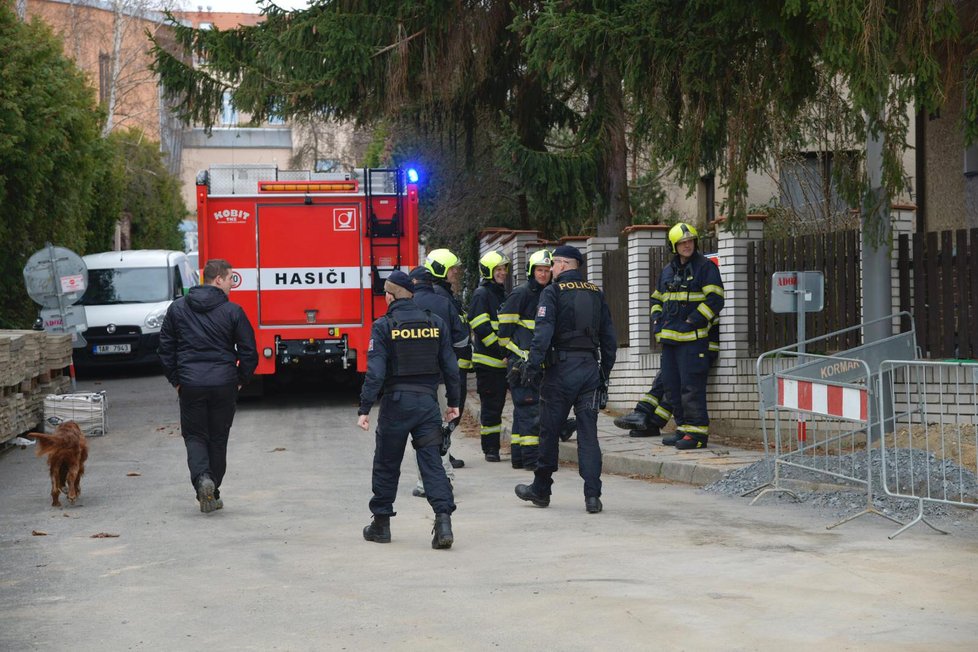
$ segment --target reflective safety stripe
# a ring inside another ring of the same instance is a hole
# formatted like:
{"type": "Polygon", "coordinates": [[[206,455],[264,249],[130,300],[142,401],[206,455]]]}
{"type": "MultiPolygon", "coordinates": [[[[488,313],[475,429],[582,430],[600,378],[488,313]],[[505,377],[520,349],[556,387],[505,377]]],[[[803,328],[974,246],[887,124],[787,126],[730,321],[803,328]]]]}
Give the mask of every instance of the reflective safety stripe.
{"type": "Polygon", "coordinates": [[[499,323],[504,324],[515,324],[520,322],[518,313],[502,313],[498,315],[499,323]]]}
{"type": "Polygon", "coordinates": [[[681,431],[688,434],[703,435],[708,435],[708,426],[699,426],[684,424],[684,425],[677,427],[677,431],[681,431]]]}
{"type": "Polygon", "coordinates": [[[709,321],[712,321],[715,316],[714,311],[705,303],[701,303],[697,308],[698,312],[709,321]]]}
{"type": "Polygon", "coordinates": [[[525,319],[518,322],[518,324],[529,330],[535,330],[535,320],[525,319]]]}
{"type": "Polygon", "coordinates": [[[708,285],[703,287],[703,294],[715,294],[721,297],[725,296],[723,287],[715,285],[708,285]]]}
{"type": "Polygon", "coordinates": [[[494,344],[499,341],[499,337],[494,333],[490,333],[490,334],[480,339],[485,346],[490,346],[494,344]]]}
{"type": "Polygon", "coordinates": [[[656,290],[651,294],[651,298],[657,300],[662,301],[664,298],[664,294],[659,291],[660,290],[656,290]]]}
{"type": "Polygon", "coordinates": [[[663,302],[673,301],[686,302],[696,302],[705,300],[705,294],[701,292],[691,292],[682,291],[678,292],[668,292],[663,294],[661,298],[663,302]]]}
{"type": "Polygon", "coordinates": [[[471,360],[459,358],[458,361],[458,367],[461,369],[473,369],[473,364],[471,360]]]}
{"type": "Polygon", "coordinates": [[[654,304],[651,308],[650,313],[653,314],[658,313],[663,311],[663,308],[661,304],[654,304]]]}
{"type": "Polygon", "coordinates": [[[474,329],[482,324],[490,321],[490,317],[488,313],[483,313],[473,318],[469,323],[470,327],[474,329]]]}
{"type": "Polygon", "coordinates": [[[650,404],[653,406],[659,406],[659,401],[655,397],[649,394],[644,394],[638,401],[650,404]]]}
{"type": "Polygon", "coordinates": [[[497,320],[493,320],[495,321],[490,321],[490,323],[493,329],[498,331],[499,325],[499,321],[497,320]]]}
{"type": "Polygon", "coordinates": [[[655,335],[657,341],[665,340],[679,342],[693,342],[699,339],[707,338],[709,334],[709,327],[687,332],[682,332],[669,329],[664,329],[655,335]]]}
{"type": "Polygon", "coordinates": [[[657,406],[654,413],[665,421],[669,421],[672,417],[672,413],[661,406],[657,406]]]}
{"type": "Polygon", "coordinates": [[[516,433],[511,433],[510,440],[511,445],[520,445],[521,443],[521,435],[520,435],[516,433]]]}
{"type": "Polygon", "coordinates": [[[482,364],[480,365],[496,368],[505,368],[506,366],[505,362],[499,359],[486,355],[474,352],[472,360],[474,364],[482,364]]]}
{"type": "Polygon", "coordinates": [[[499,433],[501,432],[502,427],[501,423],[496,425],[490,426],[480,426],[480,435],[487,435],[499,433]]]}
{"type": "Polygon", "coordinates": [[[711,341],[709,344],[709,350],[712,352],[719,352],[720,350],[720,346],[719,342],[715,342],[711,341]]]}
{"type": "Polygon", "coordinates": [[[516,344],[509,340],[506,345],[506,349],[517,355],[524,360],[528,359],[528,351],[519,348],[516,344]]]}
{"type": "Polygon", "coordinates": [[[523,435],[521,444],[525,447],[528,446],[539,446],[539,436],[529,435],[523,435]]]}

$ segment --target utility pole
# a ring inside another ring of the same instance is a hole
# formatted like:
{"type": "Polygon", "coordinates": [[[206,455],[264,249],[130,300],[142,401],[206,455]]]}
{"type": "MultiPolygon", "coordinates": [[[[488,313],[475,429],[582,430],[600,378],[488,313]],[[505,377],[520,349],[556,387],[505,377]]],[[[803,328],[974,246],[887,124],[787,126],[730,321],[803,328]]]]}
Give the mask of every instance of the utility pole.
{"type": "MultiPolygon", "coordinates": [[[[866,161],[869,189],[863,201],[861,226],[861,262],[863,314],[862,321],[866,323],[892,314],[892,286],[890,252],[891,248],[891,231],[889,199],[882,184],[884,135],[881,130],[877,131],[873,129],[871,120],[867,117],[868,122],[866,152],[866,161]]],[[[864,330],[864,343],[876,341],[892,335],[892,325],[887,321],[881,321],[864,330]]]]}

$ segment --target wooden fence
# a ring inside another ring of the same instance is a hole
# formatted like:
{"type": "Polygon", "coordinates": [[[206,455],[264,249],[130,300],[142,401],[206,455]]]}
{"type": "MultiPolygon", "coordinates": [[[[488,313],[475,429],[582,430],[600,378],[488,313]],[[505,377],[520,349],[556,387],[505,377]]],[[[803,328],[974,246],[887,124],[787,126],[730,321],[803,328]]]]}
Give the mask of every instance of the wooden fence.
{"type": "Polygon", "coordinates": [[[900,235],[898,242],[898,259],[900,298],[900,309],[913,313],[918,345],[924,358],[978,359],[978,247],[978,229],[908,234],[900,235]]]}
{"type": "MultiPolygon", "coordinates": [[[[805,328],[807,338],[820,336],[858,324],[861,322],[859,232],[855,230],[777,240],[766,240],[749,243],[747,254],[748,285],[747,289],[749,350],[754,355],[797,342],[797,316],[793,314],[781,314],[770,311],[772,276],[775,272],[794,271],[822,271],[825,279],[824,309],[820,312],[807,314],[805,328]]],[[[826,350],[811,352],[828,353],[847,349],[859,345],[859,332],[855,331],[825,342],[826,350]]]]}
{"type": "Polygon", "coordinates": [[[629,282],[627,248],[622,248],[602,253],[602,267],[603,289],[615,328],[619,347],[627,347],[629,343],[629,282]]]}

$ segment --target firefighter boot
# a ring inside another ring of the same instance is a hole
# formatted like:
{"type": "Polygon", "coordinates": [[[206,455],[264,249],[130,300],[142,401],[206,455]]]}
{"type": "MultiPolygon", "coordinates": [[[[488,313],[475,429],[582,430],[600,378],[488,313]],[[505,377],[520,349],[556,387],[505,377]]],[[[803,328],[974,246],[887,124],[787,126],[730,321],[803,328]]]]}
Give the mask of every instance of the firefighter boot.
{"type": "Polygon", "coordinates": [[[547,507],[550,503],[550,497],[537,494],[530,485],[520,484],[515,487],[515,494],[522,500],[530,502],[539,507],[547,507]]]}
{"type": "Polygon", "coordinates": [[[380,543],[388,543],[391,541],[390,522],[390,517],[386,516],[374,515],[373,519],[370,525],[366,526],[363,530],[363,535],[365,540],[380,543]]]}
{"type": "Polygon", "coordinates": [[[679,431],[675,431],[666,436],[662,437],[661,443],[666,446],[676,446],[677,442],[683,439],[684,433],[679,431]]]}
{"type": "Polygon", "coordinates": [[[625,416],[614,418],[614,425],[622,429],[644,431],[648,429],[651,425],[649,415],[644,412],[635,410],[625,416]]]}
{"type": "Polygon", "coordinates": [[[649,437],[660,436],[661,434],[659,427],[651,423],[648,428],[644,430],[631,430],[628,436],[637,438],[644,437],[649,437]]]}
{"type": "Polygon", "coordinates": [[[683,438],[678,440],[675,444],[675,447],[679,450],[686,450],[703,448],[707,448],[708,436],[696,434],[686,434],[683,438]]]}
{"type": "Polygon", "coordinates": [[[577,419],[572,417],[566,420],[559,435],[559,440],[565,442],[569,440],[577,430],[577,419]]]}
{"type": "Polygon", "coordinates": [[[451,525],[450,515],[445,512],[440,514],[436,514],[432,532],[433,532],[432,549],[450,549],[454,540],[451,525]]]}

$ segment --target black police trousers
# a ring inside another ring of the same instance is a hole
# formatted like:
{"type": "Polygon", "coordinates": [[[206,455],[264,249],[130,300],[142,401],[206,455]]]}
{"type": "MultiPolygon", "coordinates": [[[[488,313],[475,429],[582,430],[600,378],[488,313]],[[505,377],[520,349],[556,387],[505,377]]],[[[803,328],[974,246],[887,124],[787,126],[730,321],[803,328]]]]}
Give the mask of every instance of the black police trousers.
{"type": "Polygon", "coordinates": [[[480,418],[480,429],[482,449],[483,453],[498,453],[500,449],[500,441],[502,425],[502,414],[508,387],[505,368],[494,368],[475,364],[477,391],[481,401],[480,418]]]}
{"type": "Polygon", "coordinates": [[[372,486],[373,496],[369,503],[370,511],[377,516],[394,516],[393,506],[396,496],[403,458],[409,435],[411,436],[427,499],[435,514],[451,514],[456,508],[453,499],[452,489],[442,464],[440,452],[442,419],[435,395],[420,392],[404,391],[394,391],[381,397],[375,437],[375,450],[372,475],[372,486]]]}
{"type": "MultiPolygon", "coordinates": [[[[229,433],[235,413],[238,390],[236,384],[209,387],[181,385],[179,393],[181,428],[186,450],[191,482],[195,489],[197,480],[204,474],[209,475],[218,490],[226,472],[229,433]]],[[[219,498],[219,491],[215,491],[215,496],[219,498]]]]}
{"type": "Polygon", "coordinates": [[[599,364],[591,352],[569,352],[560,354],[564,358],[546,370],[541,391],[541,404],[540,457],[532,486],[534,492],[542,496],[551,496],[552,474],[558,470],[558,448],[559,436],[572,407],[577,419],[577,445],[579,472],[584,482],[584,497],[600,497],[602,485],[600,477],[602,466],[601,453],[597,435],[598,398],[600,383],[599,364]]]}

